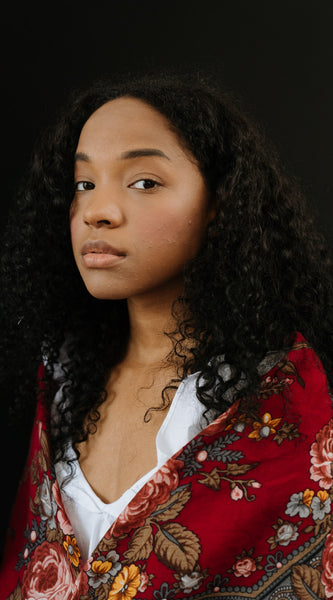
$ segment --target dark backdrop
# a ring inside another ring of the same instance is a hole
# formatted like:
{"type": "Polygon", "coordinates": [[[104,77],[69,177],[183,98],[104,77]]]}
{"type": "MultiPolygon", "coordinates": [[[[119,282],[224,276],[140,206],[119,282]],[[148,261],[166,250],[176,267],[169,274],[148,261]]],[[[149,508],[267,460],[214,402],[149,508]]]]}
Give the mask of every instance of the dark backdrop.
{"type": "Polygon", "coordinates": [[[223,85],[241,98],[243,105],[263,125],[290,171],[302,182],[309,200],[316,212],[318,224],[325,232],[333,249],[332,202],[332,157],[333,43],[332,39],[333,5],[331,0],[181,0],[155,1],[151,0],[61,1],[11,3],[2,14],[1,42],[4,70],[2,100],[2,184],[0,220],[4,224],[18,181],[24,173],[38,132],[52,120],[71,88],[89,83],[101,74],[160,65],[181,65],[189,69],[214,68],[223,85]]]}
{"type": "MultiPolygon", "coordinates": [[[[222,84],[241,98],[244,106],[263,125],[277,147],[287,168],[300,180],[315,211],[319,227],[324,230],[333,249],[332,202],[332,145],[333,121],[332,112],[333,88],[332,73],[333,45],[332,38],[333,0],[192,0],[141,0],[75,1],[47,0],[43,2],[12,2],[1,8],[1,33],[0,37],[2,66],[1,119],[1,192],[0,226],[4,225],[18,182],[22,181],[38,132],[51,122],[72,88],[86,84],[106,73],[168,65],[203,70],[213,67],[222,84]]],[[[15,462],[8,443],[1,456],[10,456],[10,460],[4,461],[6,489],[3,500],[2,515],[5,522],[14,494],[17,475],[25,458],[17,440],[12,440],[21,459],[15,462]]],[[[0,544],[5,525],[1,521],[0,544]]],[[[1,442],[6,443],[1,432],[1,442]]]]}

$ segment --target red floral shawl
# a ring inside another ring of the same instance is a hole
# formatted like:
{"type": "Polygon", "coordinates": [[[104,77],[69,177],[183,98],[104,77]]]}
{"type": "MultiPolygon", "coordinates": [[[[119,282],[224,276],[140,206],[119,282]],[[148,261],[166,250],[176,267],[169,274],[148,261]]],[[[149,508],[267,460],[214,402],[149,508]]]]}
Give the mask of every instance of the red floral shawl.
{"type": "Polygon", "coordinates": [[[47,414],[42,399],[39,404],[33,430],[29,457],[12,515],[5,555],[0,574],[0,600],[127,600],[228,599],[313,600],[333,597],[333,542],[331,505],[333,493],[333,409],[323,368],[318,358],[299,333],[293,347],[263,378],[256,411],[249,412],[242,398],[163,465],[135,496],[106,533],[87,562],[83,564],[73,531],[63,507],[48,450],[47,414]]]}

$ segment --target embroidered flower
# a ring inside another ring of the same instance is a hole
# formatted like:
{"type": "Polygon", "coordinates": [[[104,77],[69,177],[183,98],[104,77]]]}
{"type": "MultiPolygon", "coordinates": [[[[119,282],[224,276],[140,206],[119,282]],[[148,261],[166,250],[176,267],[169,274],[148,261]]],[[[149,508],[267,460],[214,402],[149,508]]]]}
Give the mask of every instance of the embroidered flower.
{"type": "Polygon", "coordinates": [[[230,496],[232,500],[237,501],[243,498],[244,494],[243,490],[236,484],[232,489],[230,493],[230,496]]]}
{"type": "Polygon", "coordinates": [[[282,546],[286,546],[293,541],[297,540],[299,535],[298,530],[298,526],[288,521],[285,521],[279,517],[276,523],[271,527],[276,531],[275,535],[271,536],[266,540],[269,545],[269,550],[274,550],[278,545],[282,546]]]}
{"type": "Polygon", "coordinates": [[[302,518],[307,518],[310,514],[310,507],[314,492],[308,489],[303,492],[295,493],[291,496],[286,508],[285,513],[293,517],[294,516],[298,515],[302,518]]]}
{"type": "Polygon", "coordinates": [[[207,451],[205,450],[201,450],[198,452],[197,453],[195,457],[195,460],[199,462],[203,462],[207,459],[208,455],[207,451]]]}
{"type": "Polygon", "coordinates": [[[79,564],[80,557],[80,553],[75,536],[71,537],[67,535],[66,538],[63,543],[64,549],[65,549],[67,554],[67,558],[71,561],[73,565],[77,567],[79,564]]]}
{"type": "Polygon", "coordinates": [[[112,565],[113,564],[106,560],[96,560],[92,561],[91,568],[87,573],[89,577],[89,583],[92,587],[96,588],[102,583],[106,583],[109,578],[109,572],[112,565]]]}
{"type": "Polygon", "coordinates": [[[72,569],[67,559],[65,551],[58,542],[49,543],[45,541],[41,545],[37,547],[23,575],[22,588],[22,598],[37,600],[77,600],[81,595],[88,593],[88,582],[86,573],[82,570],[75,582],[72,569]]]}
{"type": "Polygon", "coordinates": [[[145,571],[141,571],[140,578],[140,585],[138,589],[139,592],[145,592],[148,586],[148,585],[152,585],[148,582],[150,582],[150,579],[148,573],[145,571]]]}
{"type": "Polygon", "coordinates": [[[314,481],[318,481],[321,488],[328,489],[332,486],[333,481],[332,474],[333,452],[333,419],[331,419],[328,424],[323,427],[316,435],[316,441],[312,444],[310,452],[312,465],[310,469],[310,473],[311,477],[314,481]]]}
{"type": "Polygon", "coordinates": [[[297,539],[299,535],[297,526],[290,522],[285,522],[279,526],[274,537],[275,541],[278,545],[287,546],[291,542],[297,539]]]}
{"type": "Polygon", "coordinates": [[[133,528],[142,526],[147,518],[155,510],[157,506],[167,501],[172,491],[177,488],[179,481],[178,466],[184,464],[177,460],[170,459],[165,465],[161,467],[136,495],[123,511],[115,522],[111,529],[105,537],[112,535],[118,537],[128,532],[133,528]]]}
{"type": "Polygon", "coordinates": [[[55,500],[51,491],[51,485],[48,476],[44,473],[40,489],[40,512],[42,520],[48,520],[48,524],[50,529],[55,529],[56,527],[55,517],[57,510],[57,504],[55,500]]]}
{"type": "Polygon", "coordinates": [[[141,582],[140,571],[139,567],[133,564],[129,565],[129,567],[125,566],[119,574],[115,578],[108,596],[108,600],[130,600],[136,596],[139,587],[141,582]]]}
{"type": "Polygon", "coordinates": [[[121,567],[120,561],[118,563],[119,555],[115,551],[111,551],[105,556],[100,556],[95,560],[91,562],[90,568],[87,572],[89,580],[89,585],[95,589],[99,587],[102,584],[107,583],[110,578],[114,576],[120,571],[121,567]]]}
{"type": "Polygon", "coordinates": [[[314,495],[314,491],[307,488],[303,493],[303,504],[309,507],[309,508],[311,507],[311,503],[314,495]]]}
{"type": "Polygon", "coordinates": [[[183,592],[186,593],[190,593],[191,591],[199,588],[203,579],[203,575],[199,572],[194,572],[190,574],[191,575],[186,574],[181,577],[179,581],[179,585],[183,592]]]}
{"type": "Polygon", "coordinates": [[[249,577],[253,573],[258,570],[263,570],[262,562],[263,556],[253,557],[254,552],[255,548],[253,547],[247,550],[243,549],[240,555],[235,556],[235,561],[233,565],[227,572],[232,574],[236,577],[249,577]]]}
{"type": "Polygon", "coordinates": [[[250,420],[246,415],[245,413],[244,413],[240,415],[232,418],[229,423],[225,428],[225,430],[233,429],[238,433],[239,433],[243,432],[246,427],[247,423],[251,421],[250,420]]]}
{"type": "Polygon", "coordinates": [[[238,433],[242,433],[244,430],[246,426],[246,423],[243,421],[239,421],[235,423],[233,427],[234,431],[238,433]]]}
{"type": "Polygon", "coordinates": [[[276,433],[275,427],[281,422],[281,418],[272,419],[272,415],[267,412],[262,416],[261,422],[253,421],[253,431],[247,437],[260,441],[261,439],[268,438],[270,434],[276,433]]]}
{"type": "Polygon", "coordinates": [[[325,588],[326,598],[333,598],[333,532],[332,530],[326,539],[325,546],[322,557],[322,564],[323,570],[321,576],[321,580],[325,588]]]}
{"type": "Polygon", "coordinates": [[[237,560],[236,562],[232,567],[233,574],[237,577],[249,577],[257,568],[255,560],[251,557],[247,557],[237,560]]]}
{"type": "Polygon", "coordinates": [[[330,514],[331,504],[331,500],[327,492],[322,490],[317,493],[317,495],[313,497],[312,501],[311,506],[312,511],[314,520],[323,520],[326,514],[330,514]]]}

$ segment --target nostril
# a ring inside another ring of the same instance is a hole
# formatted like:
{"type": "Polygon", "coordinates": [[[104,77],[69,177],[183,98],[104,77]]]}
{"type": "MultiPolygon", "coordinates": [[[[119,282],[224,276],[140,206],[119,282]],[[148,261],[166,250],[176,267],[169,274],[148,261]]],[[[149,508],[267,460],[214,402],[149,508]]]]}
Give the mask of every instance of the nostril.
{"type": "Polygon", "coordinates": [[[103,225],[111,225],[111,221],[104,219],[100,219],[102,220],[98,220],[97,223],[103,225]]]}

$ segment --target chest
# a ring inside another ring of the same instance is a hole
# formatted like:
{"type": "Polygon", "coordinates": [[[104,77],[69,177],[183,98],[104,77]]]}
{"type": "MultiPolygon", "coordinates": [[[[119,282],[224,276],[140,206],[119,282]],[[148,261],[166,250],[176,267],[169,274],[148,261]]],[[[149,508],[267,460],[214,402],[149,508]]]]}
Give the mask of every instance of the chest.
{"type": "MultiPolygon", "coordinates": [[[[109,503],[114,501],[122,495],[131,485],[156,466],[157,462],[156,445],[156,436],[168,412],[168,407],[163,409],[162,396],[163,387],[168,384],[165,379],[139,376],[135,378],[134,373],[126,373],[121,377],[114,377],[107,387],[108,397],[99,409],[100,417],[96,425],[96,432],[89,435],[87,440],[78,446],[80,453],[80,466],[87,480],[95,492],[104,502],[109,503]]],[[[169,395],[169,403],[172,399],[174,392],[169,395]]]]}

